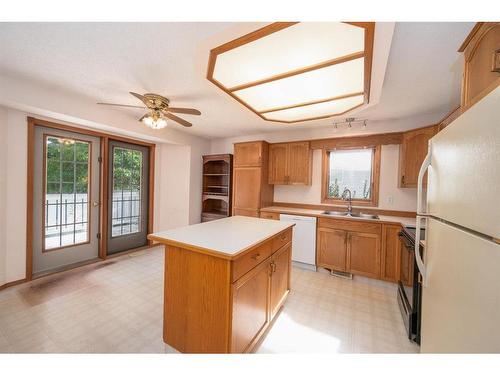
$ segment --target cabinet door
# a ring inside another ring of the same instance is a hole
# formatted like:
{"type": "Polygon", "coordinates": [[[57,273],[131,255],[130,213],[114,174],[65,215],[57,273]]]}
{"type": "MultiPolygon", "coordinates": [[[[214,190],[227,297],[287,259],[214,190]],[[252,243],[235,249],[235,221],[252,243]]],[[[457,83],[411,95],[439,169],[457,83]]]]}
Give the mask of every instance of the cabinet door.
{"type": "Polygon", "coordinates": [[[234,152],[233,163],[234,167],[247,166],[261,166],[262,162],[263,142],[249,142],[247,143],[240,143],[234,144],[234,152]]]}
{"type": "Polygon", "coordinates": [[[346,244],[347,238],[347,232],[342,230],[338,230],[327,228],[318,228],[317,233],[317,265],[326,268],[341,271],[346,271],[346,266],[347,248],[346,244]]]}
{"type": "Polygon", "coordinates": [[[382,244],[381,267],[381,278],[388,281],[397,282],[399,277],[401,243],[399,239],[398,235],[401,230],[401,226],[397,225],[386,225],[384,224],[382,228],[382,244]]]}
{"type": "MultiPolygon", "coordinates": [[[[233,207],[235,212],[236,209],[255,210],[260,210],[261,167],[249,167],[247,168],[234,168],[233,173],[233,207]]],[[[258,211],[257,216],[258,218],[258,211]]]]}
{"type": "Polygon", "coordinates": [[[288,144],[273,144],[269,146],[269,162],[268,183],[271,184],[282,185],[287,184],[288,168],[287,161],[288,163],[288,144]]]}
{"type": "Polygon", "coordinates": [[[271,302],[270,307],[271,319],[273,319],[277,312],[278,312],[290,290],[290,278],[291,256],[291,243],[289,243],[276,252],[272,257],[271,262],[271,302]]]}
{"type": "Polygon", "coordinates": [[[289,144],[288,155],[288,184],[305,185],[311,185],[311,177],[312,167],[311,169],[312,157],[309,142],[295,142],[289,144]]]}
{"type": "MultiPolygon", "coordinates": [[[[403,142],[400,148],[400,179],[399,183],[400,187],[416,187],[417,185],[418,174],[423,161],[424,160],[428,150],[428,142],[437,132],[437,126],[433,126],[408,132],[404,134],[403,142]]],[[[424,176],[424,184],[426,183],[426,179],[424,176]]]]}
{"type": "Polygon", "coordinates": [[[380,278],[380,267],[381,247],[380,245],[381,239],[379,234],[348,232],[348,248],[347,267],[349,272],[360,275],[375,278],[380,278]]]}
{"type": "Polygon", "coordinates": [[[231,353],[242,353],[251,350],[256,341],[261,334],[266,329],[269,322],[269,307],[268,302],[270,283],[270,261],[268,260],[262,263],[235,282],[232,287],[232,303],[233,311],[232,320],[231,353]]]}

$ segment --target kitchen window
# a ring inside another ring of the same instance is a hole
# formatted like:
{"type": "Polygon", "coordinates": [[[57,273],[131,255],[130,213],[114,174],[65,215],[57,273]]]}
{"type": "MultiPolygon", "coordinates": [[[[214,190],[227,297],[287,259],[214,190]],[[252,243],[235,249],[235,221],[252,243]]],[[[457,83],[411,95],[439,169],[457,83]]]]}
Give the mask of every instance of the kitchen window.
{"type": "Polygon", "coordinates": [[[373,147],[355,148],[323,150],[322,196],[322,203],[337,204],[345,204],[342,195],[346,189],[350,189],[353,205],[376,206],[378,203],[378,194],[380,167],[380,146],[373,147]]]}

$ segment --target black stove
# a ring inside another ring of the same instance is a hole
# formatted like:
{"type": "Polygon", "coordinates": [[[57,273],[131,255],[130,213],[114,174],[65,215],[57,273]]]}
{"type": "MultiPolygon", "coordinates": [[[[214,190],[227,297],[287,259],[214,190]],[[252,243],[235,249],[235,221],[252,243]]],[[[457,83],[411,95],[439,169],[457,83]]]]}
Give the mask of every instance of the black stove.
{"type": "MultiPolygon", "coordinates": [[[[402,233],[407,236],[408,239],[412,241],[413,245],[415,243],[416,233],[416,227],[412,226],[404,226],[403,229],[402,233]]],[[[420,229],[420,239],[423,240],[425,239],[425,228],[421,228],[423,229],[420,229]]]]}
{"type": "MultiPolygon", "coordinates": [[[[400,274],[398,284],[398,302],[408,334],[409,339],[419,344],[420,340],[421,299],[422,293],[419,275],[419,271],[415,259],[415,255],[416,227],[408,226],[398,233],[401,243],[400,268],[400,274]]],[[[420,235],[420,239],[425,239],[425,229],[421,229],[420,235]]],[[[422,246],[420,246],[419,251],[423,252],[422,246]]]]}

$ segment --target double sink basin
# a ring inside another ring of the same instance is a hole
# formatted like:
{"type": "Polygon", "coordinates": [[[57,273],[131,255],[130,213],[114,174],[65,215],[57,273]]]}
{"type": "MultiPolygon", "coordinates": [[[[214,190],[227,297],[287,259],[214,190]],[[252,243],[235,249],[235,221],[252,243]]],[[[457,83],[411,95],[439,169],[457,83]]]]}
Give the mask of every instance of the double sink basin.
{"type": "Polygon", "coordinates": [[[379,216],[377,215],[368,214],[360,213],[356,213],[352,212],[352,213],[347,212],[333,211],[325,211],[321,214],[339,217],[348,217],[364,219],[372,219],[379,220],[379,216]]]}

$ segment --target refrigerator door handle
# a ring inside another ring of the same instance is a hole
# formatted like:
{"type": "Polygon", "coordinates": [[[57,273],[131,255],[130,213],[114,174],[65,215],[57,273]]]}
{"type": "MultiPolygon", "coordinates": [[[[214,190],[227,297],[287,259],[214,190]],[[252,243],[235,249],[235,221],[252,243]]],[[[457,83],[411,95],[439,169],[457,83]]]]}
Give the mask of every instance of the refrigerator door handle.
{"type": "Polygon", "coordinates": [[[416,219],[415,250],[414,252],[417,265],[422,278],[422,286],[425,287],[427,286],[427,273],[426,275],[427,270],[420,253],[420,240],[421,220],[427,220],[429,217],[417,215],[416,219]]]}
{"type": "Polygon", "coordinates": [[[432,145],[431,140],[429,140],[428,147],[428,152],[423,162],[419,171],[417,183],[417,215],[426,215],[427,213],[426,206],[423,201],[423,178],[427,170],[431,164],[432,150],[432,145]]]}

